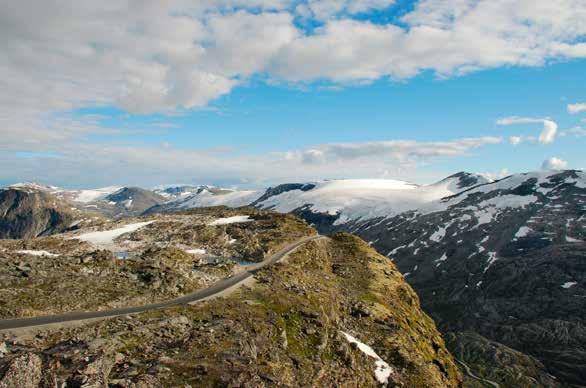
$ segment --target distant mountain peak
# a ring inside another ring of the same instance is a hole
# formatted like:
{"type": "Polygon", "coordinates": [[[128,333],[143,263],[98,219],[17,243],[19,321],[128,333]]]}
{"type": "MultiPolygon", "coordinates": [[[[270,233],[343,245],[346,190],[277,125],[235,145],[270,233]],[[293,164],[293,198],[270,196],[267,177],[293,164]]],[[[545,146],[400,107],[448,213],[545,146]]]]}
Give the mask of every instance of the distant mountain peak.
{"type": "Polygon", "coordinates": [[[472,173],[464,171],[460,171],[445,178],[437,183],[449,182],[447,181],[455,182],[455,187],[458,189],[463,189],[472,187],[477,185],[489,183],[493,181],[484,175],[476,173],[472,173]]]}

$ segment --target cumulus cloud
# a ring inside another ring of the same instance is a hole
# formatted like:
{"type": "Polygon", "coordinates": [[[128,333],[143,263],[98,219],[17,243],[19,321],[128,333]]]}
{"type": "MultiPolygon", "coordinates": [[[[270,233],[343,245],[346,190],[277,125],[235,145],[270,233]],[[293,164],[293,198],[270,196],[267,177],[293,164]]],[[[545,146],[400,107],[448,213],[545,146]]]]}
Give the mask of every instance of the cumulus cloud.
{"type": "Polygon", "coordinates": [[[543,123],[544,127],[541,133],[540,134],[538,139],[541,144],[550,144],[554,142],[557,132],[558,127],[556,123],[550,120],[544,120],[543,123]]]}
{"type": "Polygon", "coordinates": [[[571,114],[575,114],[586,111],[586,103],[576,103],[572,104],[568,104],[567,107],[567,111],[571,114]]]}
{"type": "MultiPolygon", "coordinates": [[[[556,122],[546,118],[536,118],[524,117],[511,116],[496,120],[497,125],[508,126],[518,124],[523,124],[542,123],[543,128],[537,140],[542,144],[550,144],[554,142],[558,131],[558,126],[556,122]]],[[[509,140],[511,144],[515,145],[521,143],[522,138],[518,136],[512,136],[509,140]]]]}
{"type": "Polygon", "coordinates": [[[442,76],[467,73],[481,69],[510,65],[519,66],[541,66],[556,57],[574,58],[586,56],[586,45],[578,40],[586,31],[582,21],[586,14],[586,8],[582,0],[563,0],[554,2],[546,0],[465,0],[448,2],[443,0],[423,0],[418,2],[413,11],[406,14],[402,21],[408,28],[391,24],[379,25],[368,22],[345,19],[333,19],[310,35],[302,36],[286,46],[275,60],[275,74],[285,79],[301,81],[310,81],[316,79],[327,79],[339,82],[350,82],[358,80],[370,80],[385,76],[401,79],[411,77],[425,70],[431,70],[442,76]]]}
{"type": "Polygon", "coordinates": [[[545,170],[561,170],[566,168],[567,166],[567,162],[563,160],[556,157],[552,157],[550,158],[545,160],[542,165],[542,169],[545,170]]]}
{"type": "Polygon", "coordinates": [[[0,6],[0,82],[3,92],[0,103],[4,110],[25,105],[41,111],[70,109],[91,104],[112,104],[133,112],[143,113],[198,108],[227,93],[249,76],[259,74],[289,82],[323,79],[338,83],[353,83],[385,77],[400,79],[411,77],[425,70],[446,76],[502,66],[541,66],[551,59],[586,57],[586,45],[581,40],[586,34],[586,7],[583,0],[464,0],[453,2],[422,0],[403,17],[402,24],[376,24],[351,15],[392,6],[393,0],[329,0],[323,1],[263,0],[143,1],[139,6],[133,1],[84,2],[48,0],[43,2],[24,0],[17,3],[3,2],[0,6]],[[314,18],[324,19],[323,25],[312,32],[304,31],[293,23],[302,7],[314,18]]]}

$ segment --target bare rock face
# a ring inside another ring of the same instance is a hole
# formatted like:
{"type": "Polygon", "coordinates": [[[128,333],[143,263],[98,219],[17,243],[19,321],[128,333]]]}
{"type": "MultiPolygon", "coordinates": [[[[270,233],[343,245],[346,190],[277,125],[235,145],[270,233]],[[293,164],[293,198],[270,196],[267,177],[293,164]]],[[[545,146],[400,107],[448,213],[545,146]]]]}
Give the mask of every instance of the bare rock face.
{"type": "Polygon", "coordinates": [[[0,388],[38,388],[42,375],[42,361],[40,357],[33,353],[25,353],[18,356],[9,363],[7,368],[0,380],[0,388]]]}
{"type": "Polygon", "coordinates": [[[48,235],[64,231],[73,222],[75,217],[73,213],[68,209],[66,204],[51,194],[40,190],[15,188],[9,188],[0,190],[0,238],[31,238],[48,235]]]}

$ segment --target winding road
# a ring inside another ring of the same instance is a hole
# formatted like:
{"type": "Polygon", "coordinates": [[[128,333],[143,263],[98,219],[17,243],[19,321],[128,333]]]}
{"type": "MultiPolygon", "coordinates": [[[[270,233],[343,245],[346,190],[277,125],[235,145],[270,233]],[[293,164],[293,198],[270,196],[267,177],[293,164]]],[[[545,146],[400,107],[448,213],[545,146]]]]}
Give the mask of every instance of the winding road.
{"type": "Polygon", "coordinates": [[[237,287],[243,284],[246,280],[250,278],[260,269],[278,262],[299,247],[307,243],[307,242],[325,238],[324,236],[317,235],[303,238],[293,243],[287,245],[261,262],[250,266],[244,271],[238,273],[228,278],[220,280],[209,287],[174,299],[145,305],[112,309],[100,311],[83,312],[73,312],[61,314],[35,317],[0,320],[0,331],[4,330],[24,328],[51,324],[119,316],[137,313],[178,305],[191,303],[204,300],[216,296],[229,289],[237,287]]]}
{"type": "Polygon", "coordinates": [[[484,382],[496,388],[500,388],[499,384],[491,380],[485,379],[475,375],[471,370],[471,368],[466,364],[462,361],[455,358],[455,360],[463,366],[467,374],[474,379],[475,379],[481,382],[484,382]]]}

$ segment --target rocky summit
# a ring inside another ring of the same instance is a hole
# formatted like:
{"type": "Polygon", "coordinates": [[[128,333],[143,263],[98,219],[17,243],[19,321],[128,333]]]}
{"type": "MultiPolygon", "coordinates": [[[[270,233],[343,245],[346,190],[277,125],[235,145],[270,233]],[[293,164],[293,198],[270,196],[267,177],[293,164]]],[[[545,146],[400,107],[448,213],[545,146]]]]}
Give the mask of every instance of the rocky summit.
{"type": "MultiPolygon", "coordinates": [[[[461,387],[462,376],[433,321],[420,308],[419,299],[392,262],[354,235],[337,234],[330,237],[307,242],[276,263],[263,267],[241,286],[192,304],[182,304],[135,314],[90,321],[78,321],[0,331],[0,387],[66,387],[305,386],[356,386],[461,387]]],[[[2,318],[33,317],[84,310],[97,311],[161,301],[206,288],[260,262],[291,242],[316,234],[315,230],[294,216],[249,209],[208,208],[114,221],[103,220],[81,225],[76,231],[25,240],[7,240],[0,242],[1,311],[2,318]]]]}

